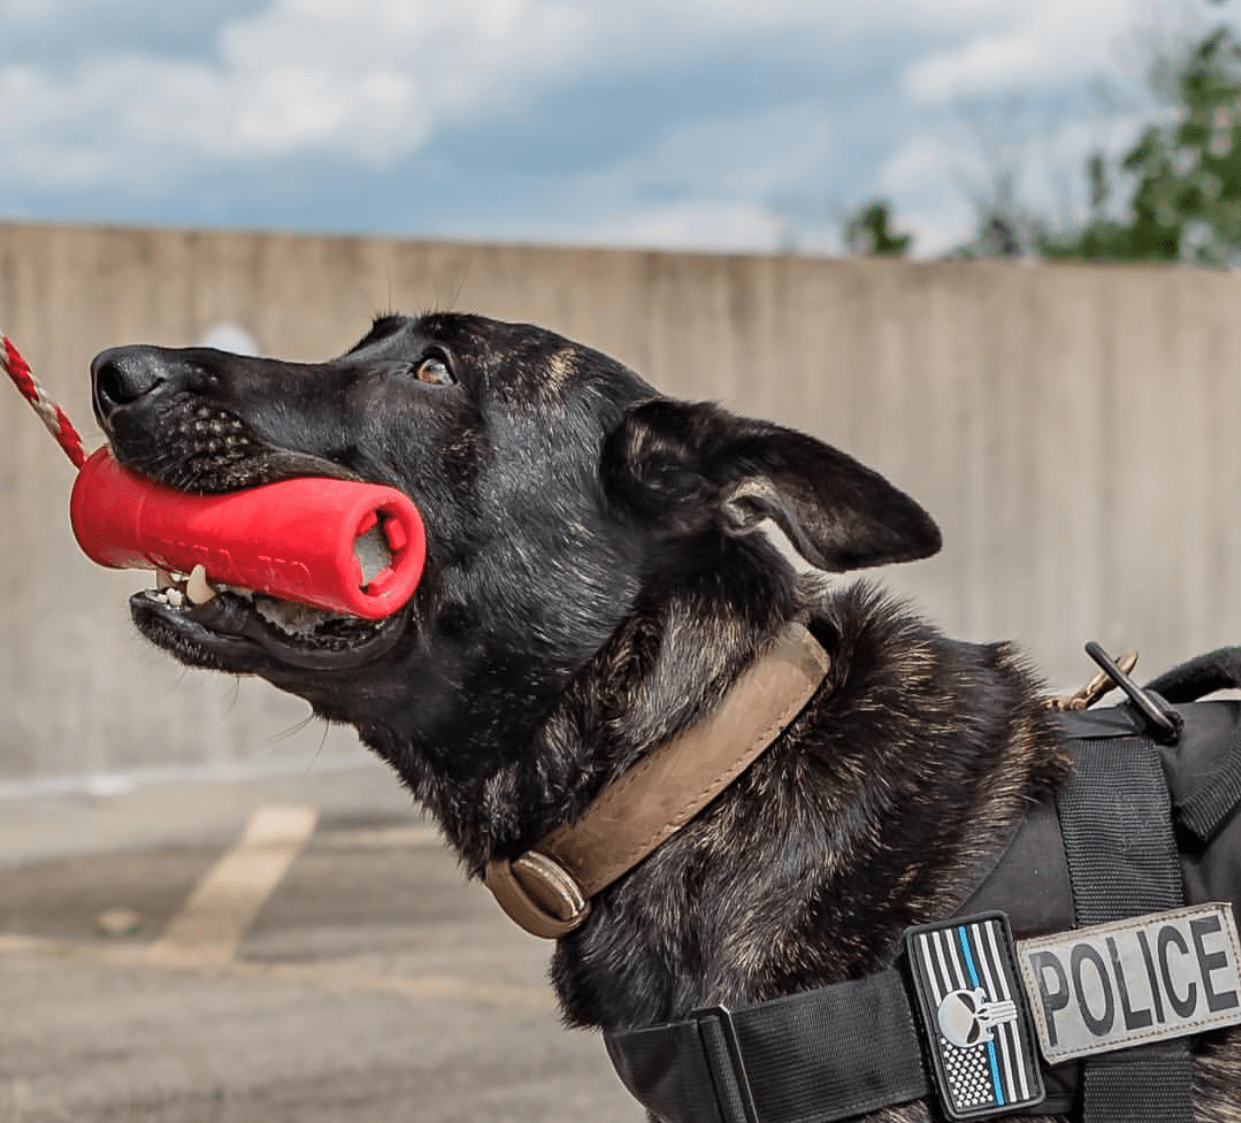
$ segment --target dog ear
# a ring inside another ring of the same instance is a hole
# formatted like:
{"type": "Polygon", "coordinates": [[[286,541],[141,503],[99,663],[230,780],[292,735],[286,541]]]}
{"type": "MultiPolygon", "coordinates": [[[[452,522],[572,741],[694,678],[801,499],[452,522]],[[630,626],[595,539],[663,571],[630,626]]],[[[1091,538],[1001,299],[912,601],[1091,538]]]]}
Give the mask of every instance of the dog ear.
{"type": "Polygon", "coordinates": [[[733,537],[761,533],[786,556],[790,548],[812,567],[833,572],[923,558],[937,552],[942,542],[937,525],[917,503],[878,474],[833,447],[804,434],[769,423],[737,417],[714,405],[658,399],[631,408],[605,443],[603,474],[612,497],[670,533],[704,530],[711,521],[733,537]]]}

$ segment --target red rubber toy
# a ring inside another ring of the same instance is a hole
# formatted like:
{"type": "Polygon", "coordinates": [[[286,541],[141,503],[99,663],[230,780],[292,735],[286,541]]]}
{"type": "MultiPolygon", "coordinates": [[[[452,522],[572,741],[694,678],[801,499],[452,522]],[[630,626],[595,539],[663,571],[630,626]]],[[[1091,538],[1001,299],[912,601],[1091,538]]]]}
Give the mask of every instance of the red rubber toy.
{"type": "Polygon", "coordinates": [[[70,499],[71,523],[79,545],[95,563],[114,568],[157,568],[185,573],[202,563],[210,581],[242,587],[298,603],[373,620],[390,616],[410,599],[420,579],[425,558],[425,530],[415,504],[400,491],[386,486],[321,478],[298,478],[227,494],[196,496],[156,485],[120,467],[105,446],[91,455],[78,473],[70,499]]]}
{"type": "Polygon", "coordinates": [[[93,561],[112,568],[156,568],[188,574],[201,563],[209,580],[240,587],[309,606],[374,620],[392,615],[409,601],[420,579],[425,559],[425,531],[416,505],[399,490],[378,485],[321,478],[299,478],[223,495],[197,496],[158,486],[120,467],[105,446],[86,459],[79,434],[59,406],[50,398],[10,339],[0,331],[0,364],[78,470],[70,500],[71,523],[80,546],[93,561]]]}

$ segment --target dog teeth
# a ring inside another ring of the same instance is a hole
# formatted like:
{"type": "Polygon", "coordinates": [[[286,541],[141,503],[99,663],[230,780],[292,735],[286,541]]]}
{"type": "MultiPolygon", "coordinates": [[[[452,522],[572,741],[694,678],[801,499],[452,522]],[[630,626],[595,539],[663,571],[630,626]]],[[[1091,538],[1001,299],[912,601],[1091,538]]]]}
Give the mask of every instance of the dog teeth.
{"type": "Polygon", "coordinates": [[[205,568],[202,564],[198,564],[192,570],[186,583],[185,590],[185,595],[191,604],[196,605],[206,604],[217,595],[217,591],[207,582],[205,568]]]}
{"type": "Polygon", "coordinates": [[[226,592],[254,603],[255,590],[222,582],[212,585],[207,578],[205,567],[200,564],[195,566],[189,575],[160,568],[155,569],[155,589],[146,589],[145,594],[149,599],[178,609],[191,608],[208,603],[222,592],[226,592]]]}

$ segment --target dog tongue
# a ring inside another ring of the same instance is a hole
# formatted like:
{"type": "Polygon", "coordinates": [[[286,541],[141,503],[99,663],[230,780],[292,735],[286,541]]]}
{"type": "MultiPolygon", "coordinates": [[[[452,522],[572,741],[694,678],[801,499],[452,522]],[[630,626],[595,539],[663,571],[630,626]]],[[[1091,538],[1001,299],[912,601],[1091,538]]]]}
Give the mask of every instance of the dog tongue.
{"type": "Polygon", "coordinates": [[[95,563],[113,568],[141,568],[190,573],[201,564],[207,579],[321,609],[376,620],[392,615],[408,601],[419,582],[425,558],[425,531],[416,505],[400,491],[379,485],[322,478],[298,478],[222,495],[196,496],[160,486],[125,470],[104,447],[89,457],[75,481],[70,503],[71,522],[79,545],[95,563]]]}

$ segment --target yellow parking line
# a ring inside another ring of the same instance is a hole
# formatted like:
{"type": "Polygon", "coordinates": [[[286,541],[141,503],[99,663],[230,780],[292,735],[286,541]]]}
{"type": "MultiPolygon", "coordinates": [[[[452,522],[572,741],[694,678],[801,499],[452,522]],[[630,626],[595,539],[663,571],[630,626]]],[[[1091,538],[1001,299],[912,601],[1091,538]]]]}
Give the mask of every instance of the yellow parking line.
{"type": "MultiPolygon", "coordinates": [[[[317,811],[311,807],[263,806],[253,813],[237,843],[204,874],[158,939],[145,947],[137,943],[107,943],[0,933],[0,957],[31,957],[80,964],[201,974],[232,980],[258,980],[337,991],[384,993],[416,1000],[451,1001],[542,1010],[556,1008],[549,989],[457,976],[376,971],[355,960],[300,962],[251,962],[234,958],[242,936],[316,829],[317,811]]],[[[326,832],[320,836],[324,843],[345,846],[442,845],[442,838],[429,826],[326,832]]]]}
{"type": "Polygon", "coordinates": [[[201,878],[178,913],[170,920],[161,936],[147,947],[146,957],[153,965],[215,966],[232,962],[242,936],[314,831],[318,813],[314,807],[264,806],[253,812],[237,844],[220,858],[201,878]]]}

